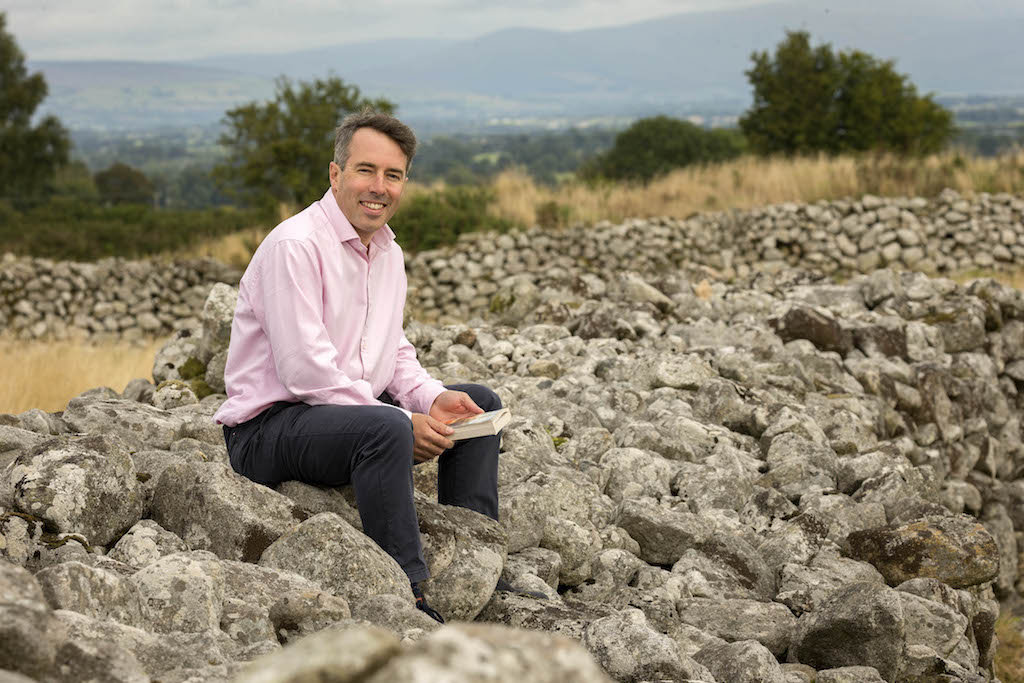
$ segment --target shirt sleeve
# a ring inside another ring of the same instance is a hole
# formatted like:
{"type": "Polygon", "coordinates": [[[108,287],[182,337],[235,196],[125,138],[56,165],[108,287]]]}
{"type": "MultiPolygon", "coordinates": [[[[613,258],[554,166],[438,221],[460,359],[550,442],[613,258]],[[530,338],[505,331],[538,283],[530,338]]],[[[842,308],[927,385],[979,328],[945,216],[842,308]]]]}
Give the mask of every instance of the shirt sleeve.
{"type": "Polygon", "coordinates": [[[277,375],[282,385],[300,401],[313,405],[333,404],[346,405],[381,405],[373,394],[371,385],[363,379],[353,379],[341,371],[337,351],[323,323],[323,286],[320,265],[315,253],[304,242],[284,241],[275,245],[265,260],[260,275],[260,299],[262,324],[270,344],[277,375]]]}
{"type": "Polygon", "coordinates": [[[423,368],[417,359],[415,349],[402,333],[397,352],[395,371],[392,380],[387,389],[388,393],[401,405],[408,408],[414,412],[427,413],[438,395],[445,391],[443,384],[430,376],[423,368]]]}

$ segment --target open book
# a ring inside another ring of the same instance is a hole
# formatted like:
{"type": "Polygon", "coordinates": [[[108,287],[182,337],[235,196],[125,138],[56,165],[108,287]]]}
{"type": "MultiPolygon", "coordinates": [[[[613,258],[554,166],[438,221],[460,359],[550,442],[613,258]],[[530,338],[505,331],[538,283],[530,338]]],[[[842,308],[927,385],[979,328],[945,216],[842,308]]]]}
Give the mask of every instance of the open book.
{"type": "Polygon", "coordinates": [[[498,410],[483,413],[453,421],[447,424],[455,430],[448,438],[453,441],[478,437],[496,435],[512,419],[509,409],[503,408],[498,410]]]}

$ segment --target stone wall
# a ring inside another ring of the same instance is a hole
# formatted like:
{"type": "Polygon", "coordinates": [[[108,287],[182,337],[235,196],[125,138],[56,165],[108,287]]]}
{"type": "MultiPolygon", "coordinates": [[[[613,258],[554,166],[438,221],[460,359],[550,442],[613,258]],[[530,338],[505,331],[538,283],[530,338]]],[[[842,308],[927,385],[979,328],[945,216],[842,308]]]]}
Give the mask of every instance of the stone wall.
{"type": "MultiPolygon", "coordinates": [[[[1008,270],[1024,260],[1024,198],[1007,194],[983,195],[968,199],[948,190],[935,199],[862,197],[859,201],[838,200],[811,204],[787,203],[754,210],[696,214],[688,218],[631,219],[620,224],[602,222],[592,227],[555,232],[538,228],[509,234],[475,233],[464,235],[457,245],[407,256],[410,282],[408,315],[424,321],[465,320],[492,312],[498,290],[526,282],[543,289],[567,284],[581,274],[613,271],[659,272],[690,264],[706,265],[724,280],[796,266],[839,277],[870,272],[881,267],[915,270],[931,274],[1008,270]]],[[[214,282],[237,283],[241,273],[211,261],[165,263],[108,259],[94,264],[58,263],[42,259],[19,259],[7,254],[0,266],[0,328],[23,338],[106,336],[130,338],[168,334],[201,307],[214,282]]]]}
{"type": "Polygon", "coordinates": [[[466,234],[457,246],[422,253],[410,260],[410,308],[423,320],[464,319],[487,312],[501,283],[511,276],[525,276],[541,287],[564,284],[573,271],[582,270],[599,274],[608,270],[665,271],[686,264],[706,265],[727,280],[756,271],[774,273],[787,266],[813,269],[827,275],[842,276],[870,272],[878,268],[909,269],[932,274],[1007,270],[1024,261],[1024,198],[1007,194],[983,194],[969,200],[948,189],[935,199],[862,197],[859,201],[821,201],[814,204],[787,203],[752,210],[696,214],[688,218],[633,219],[616,225],[604,221],[591,228],[555,232],[539,229],[513,234],[466,234]]]}
{"type": "Polygon", "coordinates": [[[0,332],[5,331],[24,339],[52,338],[61,339],[135,339],[169,334],[200,311],[214,282],[237,283],[242,273],[213,260],[131,261],[119,258],[104,259],[94,263],[57,262],[40,258],[19,258],[7,253],[0,262],[0,332]]]}

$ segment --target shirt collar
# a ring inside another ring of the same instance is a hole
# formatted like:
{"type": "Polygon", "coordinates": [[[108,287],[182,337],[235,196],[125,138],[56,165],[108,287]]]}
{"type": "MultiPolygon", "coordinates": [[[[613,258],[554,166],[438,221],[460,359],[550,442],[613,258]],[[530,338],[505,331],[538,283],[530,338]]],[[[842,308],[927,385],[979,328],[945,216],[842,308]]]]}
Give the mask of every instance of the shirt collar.
{"type": "MultiPolygon", "coordinates": [[[[359,241],[359,236],[349,221],[342,212],[330,187],[329,186],[319,203],[338,239],[342,242],[353,240],[359,241]]],[[[388,250],[395,241],[395,234],[389,225],[385,224],[382,229],[378,230],[370,240],[381,250],[388,250]]]]}

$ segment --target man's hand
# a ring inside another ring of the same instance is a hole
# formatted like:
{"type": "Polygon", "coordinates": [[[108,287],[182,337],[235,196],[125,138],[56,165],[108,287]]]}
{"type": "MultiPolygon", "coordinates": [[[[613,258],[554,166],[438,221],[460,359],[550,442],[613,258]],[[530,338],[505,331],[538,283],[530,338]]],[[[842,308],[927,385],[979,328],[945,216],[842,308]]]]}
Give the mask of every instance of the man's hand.
{"type": "Polygon", "coordinates": [[[412,413],[412,419],[414,434],[414,458],[416,462],[423,462],[435,458],[445,450],[455,445],[447,437],[453,430],[437,419],[429,415],[418,413],[412,413]]]}
{"type": "Polygon", "coordinates": [[[435,399],[429,411],[429,415],[439,421],[446,424],[451,421],[467,417],[484,412],[465,392],[446,390],[435,399]]]}

